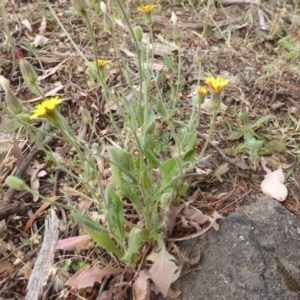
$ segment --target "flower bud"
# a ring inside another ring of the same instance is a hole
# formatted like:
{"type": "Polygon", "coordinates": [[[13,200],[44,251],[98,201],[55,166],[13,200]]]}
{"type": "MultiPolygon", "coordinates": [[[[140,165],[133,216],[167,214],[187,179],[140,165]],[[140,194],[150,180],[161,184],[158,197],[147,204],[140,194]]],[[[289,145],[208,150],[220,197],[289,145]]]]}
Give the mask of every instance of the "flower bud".
{"type": "Polygon", "coordinates": [[[25,113],[21,113],[16,115],[21,121],[26,122],[30,122],[30,115],[25,113]]]}
{"type": "Polygon", "coordinates": [[[208,92],[207,92],[206,88],[202,87],[198,87],[200,88],[197,91],[197,99],[198,105],[202,105],[204,102],[206,96],[208,92]]]}
{"type": "Polygon", "coordinates": [[[75,10],[79,13],[83,15],[86,15],[87,11],[87,6],[85,0],[72,0],[72,4],[75,10]]]}
{"type": "Polygon", "coordinates": [[[201,48],[201,46],[197,48],[196,55],[196,61],[199,63],[197,64],[202,64],[203,58],[203,52],[201,48]]]}
{"type": "Polygon", "coordinates": [[[21,103],[16,97],[10,88],[9,83],[9,82],[4,76],[0,75],[0,84],[2,87],[5,93],[6,97],[7,106],[11,113],[15,114],[19,114],[22,113],[23,109],[23,107],[21,103]]]}
{"type": "Polygon", "coordinates": [[[172,11],[171,20],[175,26],[177,23],[177,19],[178,21],[177,15],[173,12],[172,11]]]}
{"type": "Polygon", "coordinates": [[[21,50],[17,48],[16,52],[16,56],[18,57],[20,65],[20,69],[23,77],[26,83],[31,90],[38,95],[43,97],[44,95],[43,91],[39,85],[38,84],[38,77],[30,63],[25,59],[21,50]]]}
{"type": "Polygon", "coordinates": [[[105,1],[101,1],[100,3],[100,7],[102,11],[104,14],[107,13],[107,8],[105,3],[103,2],[105,1]]]}
{"type": "Polygon", "coordinates": [[[20,69],[24,79],[26,83],[30,86],[35,86],[37,83],[38,78],[30,63],[25,59],[21,59],[23,60],[20,60],[20,69]]]}
{"type": "Polygon", "coordinates": [[[173,29],[173,33],[174,39],[176,42],[180,42],[180,41],[182,37],[181,31],[178,25],[176,24],[175,24],[173,29]]]}
{"type": "Polygon", "coordinates": [[[142,26],[137,25],[139,26],[135,26],[133,29],[134,35],[136,39],[139,43],[142,41],[143,35],[143,31],[141,27],[142,26]]]}
{"type": "Polygon", "coordinates": [[[6,184],[10,187],[18,190],[22,190],[26,188],[26,183],[25,185],[24,181],[19,178],[15,176],[8,176],[5,181],[6,184]]]}
{"type": "Polygon", "coordinates": [[[20,69],[24,79],[27,84],[31,87],[36,85],[37,83],[38,78],[33,68],[29,62],[25,59],[21,50],[19,49],[16,50],[16,55],[19,60],[20,64],[20,69]]]}
{"type": "Polygon", "coordinates": [[[211,93],[211,108],[216,111],[220,108],[221,102],[220,95],[221,94],[211,93]]]}

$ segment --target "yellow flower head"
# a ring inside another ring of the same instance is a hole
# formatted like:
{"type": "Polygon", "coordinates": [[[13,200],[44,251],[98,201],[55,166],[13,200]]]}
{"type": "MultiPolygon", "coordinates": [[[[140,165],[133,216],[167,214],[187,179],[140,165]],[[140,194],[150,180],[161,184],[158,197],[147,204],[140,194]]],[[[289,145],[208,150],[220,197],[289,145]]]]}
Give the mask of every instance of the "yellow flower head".
{"type": "Polygon", "coordinates": [[[229,81],[230,80],[226,80],[218,76],[217,78],[211,77],[206,78],[206,79],[205,83],[210,87],[211,91],[219,95],[224,88],[224,87],[228,85],[229,81]]]}
{"type": "Polygon", "coordinates": [[[198,91],[198,95],[199,94],[203,96],[206,96],[208,92],[206,88],[204,87],[199,87],[198,91]]]}
{"type": "Polygon", "coordinates": [[[63,102],[62,98],[61,100],[57,95],[57,97],[53,97],[49,99],[45,100],[41,103],[37,105],[37,106],[30,117],[31,120],[35,119],[39,117],[46,116],[52,114],[52,113],[59,104],[63,102]]]}
{"type": "MultiPolygon", "coordinates": [[[[104,68],[106,65],[111,63],[113,61],[105,60],[97,60],[97,65],[98,63],[99,68],[104,68]]],[[[92,63],[96,65],[96,61],[95,61],[92,63]]]]}
{"type": "Polygon", "coordinates": [[[153,5],[150,5],[139,7],[137,9],[142,12],[146,14],[151,14],[151,13],[155,7],[159,6],[155,4],[151,4],[153,5]]]}

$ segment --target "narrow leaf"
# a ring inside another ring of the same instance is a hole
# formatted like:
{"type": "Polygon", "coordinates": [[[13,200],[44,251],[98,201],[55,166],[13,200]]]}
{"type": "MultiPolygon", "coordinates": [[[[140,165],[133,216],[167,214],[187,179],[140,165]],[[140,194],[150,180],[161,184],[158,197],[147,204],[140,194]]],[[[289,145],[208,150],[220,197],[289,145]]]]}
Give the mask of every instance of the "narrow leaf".
{"type": "Polygon", "coordinates": [[[90,237],[96,242],[98,246],[104,249],[109,253],[113,253],[114,254],[120,259],[123,255],[122,251],[117,247],[116,246],[112,240],[109,234],[105,233],[101,233],[98,231],[93,230],[89,228],[85,228],[90,237]]]}

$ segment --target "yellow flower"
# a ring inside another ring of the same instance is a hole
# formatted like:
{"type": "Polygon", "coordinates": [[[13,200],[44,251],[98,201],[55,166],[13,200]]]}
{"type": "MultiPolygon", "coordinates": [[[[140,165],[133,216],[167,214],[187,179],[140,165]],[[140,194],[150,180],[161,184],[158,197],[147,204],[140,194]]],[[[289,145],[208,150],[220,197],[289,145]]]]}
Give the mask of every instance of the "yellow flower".
{"type": "Polygon", "coordinates": [[[45,116],[45,117],[52,114],[56,107],[57,106],[64,101],[57,96],[43,101],[42,103],[38,104],[35,110],[33,111],[31,116],[30,117],[31,120],[35,119],[39,117],[45,116]]]}
{"type": "Polygon", "coordinates": [[[199,94],[203,96],[206,96],[208,92],[206,88],[204,87],[199,87],[198,91],[198,95],[199,94]]]}
{"type": "Polygon", "coordinates": [[[211,77],[206,78],[206,79],[205,83],[210,87],[211,91],[219,95],[224,88],[224,87],[228,85],[229,81],[230,80],[226,80],[218,76],[217,78],[211,77]]]}
{"type": "MultiPolygon", "coordinates": [[[[98,63],[99,68],[104,68],[106,65],[111,63],[113,61],[103,60],[97,60],[97,65],[98,63]]],[[[92,63],[96,65],[96,61],[95,61],[92,63]]]]}
{"type": "Polygon", "coordinates": [[[153,4],[151,5],[150,5],[139,7],[137,9],[142,12],[146,14],[150,14],[153,10],[154,8],[158,6],[159,5],[153,4]]]}

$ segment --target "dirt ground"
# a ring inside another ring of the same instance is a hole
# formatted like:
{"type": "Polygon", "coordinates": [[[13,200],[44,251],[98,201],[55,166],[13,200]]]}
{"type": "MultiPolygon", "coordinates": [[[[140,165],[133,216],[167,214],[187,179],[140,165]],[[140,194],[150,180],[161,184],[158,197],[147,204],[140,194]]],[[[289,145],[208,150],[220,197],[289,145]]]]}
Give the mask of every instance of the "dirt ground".
{"type": "MultiPolygon", "coordinates": [[[[263,155],[268,158],[269,165],[276,169],[279,161],[287,178],[288,197],[282,204],[300,219],[299,118],[300,107],[299,100],[300,88],[299,65],[300,48],[299,37],[300,15],[297,1],[260,1],[243,1],[223,0],[222,5],[217,1],[161,1],[153,13],[153,27],[156,44],[155,65],[158,71],[165,66],[164,56],[168,55],[178,59],[178,51],[167,42],[172,40],[173,28],[170,18],[172,11],[176,12],[182,36],[180,46],[183,51],[182,81],[176,113],[177,121],[187,123],[191,114],[192,93],[196,90],[199,71],[194,59],[200,48],[203,58],[202,71],[200,76],[202,84],[207,76],[218,75],[229,80],[230,84],[223,94],[222,107],[218,115],[213,141],[216,147],[209,147],[210,158],[198,167],[208,175],[191,174],[185,178],[191,186],[186,201],[194,194],[194,207],[209,215],[216,211],[225,217],[239,205],[248,204],[261,193],[260,184],[265,174],[261,167],[259,157],[263,155]],[[250,127],[255,141],[263,141],[258,148],[250,146],[246,130],[250,127]],[[228,169],[221,177],[221,181],[215,176],[215,172],[224,163],[228,163],[228,169]]],[[[43,2],[28,3],[9,1],[4,1],[7,20],[15,48],[20,48],[41,78],[40,82],[43,89],[62,96],[67,104],[64,116],[76,133],[80,129],[78,102],[84,102],[95,118],[97,129],[105,139],[113,132],[106,113],[111,108],[109,103],[103,104],[100,87],[89,85],[84,63],[47,7],[43,2]]],[[[14,198],[14,211],[8,211],[1,222],[0,269],[0,298],[24,299],[30,272],[43,241],[45,212],[34,221],[33,232],[24,231],[25,224],[41,205],[41,201],[34,202],[19,192],[14,198]],[[25,204],[29,207],[24,214],[17,210],[25,204]]],[[[107,81],[112,89],[125,82],[120,70],[123,66],[109,34],[104,28],[99,4],[90,0],[92,8],[91,18],[99,49],[99,58],[113,61],[113,66],[107,72],[107,81]]],[[[3,29],[0,33],[0,74],[8,78],[14,92],[29,111],[41,100],[29,91],[22,80],[17,62],[13,64],[9,41],[3,29]]],[[[12,148],[14,135],[12,131],[14,120],[0,109],[0,197],[4,197],[7,188],[4,183],[7,176],[17,173],[18,150],[12,148]]],[[[79,15],[75,13],[69,1],[58,1],[51,4],[65,28],[82,52],[92,61],[93,53],[86,26],[79,15]]],[[[137,67],[130,55],[135,49],[115,1],[108,1],[111,16],[119,20],[116,26],[116,38],[121,52],[124,56],[133,79],[138,80],[137,67]]],[[[81,298],[74,292],[54,292],[52,282],[43,288],[43,299],[73,299],[98,299],[100,284],[80,292],[81,298]]],[[[39,192],[48,195],[54,190],[58,195],[67,177],[54,171],[40,181],[39,192]]],[[[66,211],[60,208],[57,212],[61,219],[60,236],[74,236],[80,228],[73,228],[66,211]]],[[[147,32],[143,15],[136,10],[136,4],[126,0],[126,9],[133,26],[139,25],[147,32]]],[[[199,130],[197,146],[201,149],[206,141],[200,136],[208,132],[211,114],[204,110],[199,130]]],[[[30,138],[23,134],[18,139],[20,149],[25,157],[33,149],[30,138]]],[[[175,238],[195,233],[195,229],[179,226],[174,233],[175,238]]],[[[178,82],[176,72],[166,71],[168,83],[174,85],[178,82]]],[[[169,88],[167,83],[164,87],[168,98],[169,88]]],[[[40,154],[36,160],[43,163],[43,158],[40,154]]],[[[89,252],[81,251],[80,256],[87,256],[89,252]]],[[[57,254],[54,259],[58,262],[62,254],[57,254]]],[[[118,112],[113,110],[114,117],[118,120],[118,112]]],[[[97,249],[91,257],[95,257],[100,253],[97,249]]],[[[0,91],[2,99],[4,103],[4,93],[0,91]]],[[[53,147],[64,147],[56,143],[53,147]]],[[[61,282],[66,281],[62,274],[61,282]]]]}

